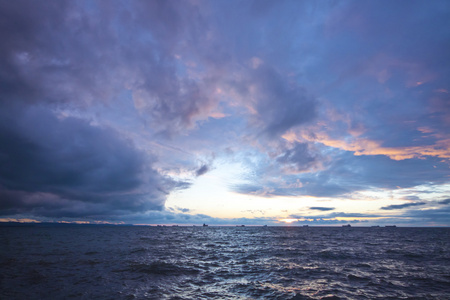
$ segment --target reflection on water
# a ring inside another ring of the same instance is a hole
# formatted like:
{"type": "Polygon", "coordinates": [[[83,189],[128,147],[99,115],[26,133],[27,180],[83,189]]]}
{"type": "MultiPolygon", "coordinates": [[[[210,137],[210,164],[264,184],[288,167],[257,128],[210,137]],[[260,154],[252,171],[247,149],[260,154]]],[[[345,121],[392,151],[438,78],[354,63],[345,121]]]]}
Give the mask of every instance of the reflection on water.
{"type": "Polygon", "coordinates": [[[68,298],[85,299],[293,299],[405,299],[409,298],[444,299],[450,295],[450,228],[370,228],[262,227],[90,227],[76,226],[72,227],[0,227],[0,299],[64,299],[68,298]]]}

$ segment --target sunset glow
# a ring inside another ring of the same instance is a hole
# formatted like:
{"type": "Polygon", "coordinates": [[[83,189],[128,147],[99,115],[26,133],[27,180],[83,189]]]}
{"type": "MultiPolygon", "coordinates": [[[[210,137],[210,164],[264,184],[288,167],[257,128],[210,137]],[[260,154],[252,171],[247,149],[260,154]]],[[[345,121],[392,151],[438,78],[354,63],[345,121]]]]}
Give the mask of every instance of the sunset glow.
{"type": "Polygon", "coordinates": [[[278,221],[282,222],[289,223],[289,224],[295,222],[299,220],[296,219],[282,219],[278,221]]]}

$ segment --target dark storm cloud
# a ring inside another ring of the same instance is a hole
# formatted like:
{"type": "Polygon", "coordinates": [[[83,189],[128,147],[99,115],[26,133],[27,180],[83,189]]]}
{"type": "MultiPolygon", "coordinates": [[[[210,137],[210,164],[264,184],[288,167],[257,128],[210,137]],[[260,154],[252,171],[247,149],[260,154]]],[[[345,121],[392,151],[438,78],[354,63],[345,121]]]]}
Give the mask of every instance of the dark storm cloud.
{"type": "Polygon", "coordinates": [[[47,51],[52,48],[53,39],[41,38],[39,32],[48,30],[53,27],[57,27],[63,20],[61,12],[65,11],[67,6],[64,2],[48,1],[41,3],[30,1],[0,1],[0,17],[2,21],[0,24],[0,36],[2,43],[2,47],[0,47],[0,93],[2,97],[1,101],[5,101],[5,97],[12,101],[14,101],[26,99],[32,101],[34,96],[43,91],[39,83],[42,78],[33,74],[29,74],[30,69],[22,65],[32,62],[39,56],[44,56],[47,51]]]}
{"type": "Polygon", "coordinates": [[[425,205],[427,203],[425,202],[416,202],[414,203],[408,203],[396,205],[391,205],[383,207],[382,207],[379,209],[386,210],[393,210],[402,209],[410,207],[417,206],[425,205]]]}
{"type": "Polygon", "coordinates": [[[9,107],[2,105],[0,116],[0,179],[1,211],[2,215],[18,213],[32,213],[43,216],[86,216],[114,214],[118,212],[143,211],[151,209],[161,209],[164,203],[166,194],[177,187],[177,183],[165,178],[152,169],[152,158],[135,148],[133,144],[110,129],[90,125],[88,121],[72,117],[58,119],[53,113],[40,106],[29,106],[25,108],[19,106],[9,107]]]}
{"type": "MultiPolygon", "coordinates": [[[[38,5],[32,1],[2,2],[3,21],[0,33],[5,45],[0,63],[4,71],[1,75],[3,101],[15,101],[63,103],[75,107],[85,107],[94,102],[107,102],[124,88],[131,91],[135,107],[154,131],[166,137],[195,126],[196,120],[207,118],[208,113],[217,103],[210,91],[218,81],[237,83],[227,75],[235,72],[227,65],[232,54],[240,65],[246,65],[252,57],[244,52],[245,45],[237,45],[236,52],[227,52],[227,42],[233,42],[228,26],[214,26],[199,7],[185,2],[159,1],[136,1],[125,3],[120,1],[94,2],[86,8],[79,3],[61,3],[57,1],[48,1],[38,5]],[[211,73],[200,80],[194,80],[187,76],[186,63],[198,64],[198,68],[211,73]]],[[[254,106],[258,113],[254,119],[262,133],[272,137],[283,133],[291,128],[312,120],[315,115],[316,105],[314,99],[301,87],[273,67],[270,59],[256,69],[249,68],[241,74],[247,87],[236,87],[240,92],[252,85],[257,87],[254,106]]],[[[257,40],[263,32],[256,30],[248,33],[257,40]]]]}
{"type": "Polygon", "coordinates": [[[46,1],[38,4],[32,1],[3,1],[1,5],[2,21],[0,32],[2,43],[0,63],[1,67],[1,101],[15,101],[59,103],[70,104],[71,107],[84,107],[94,102],[107,102],[122,90],[127,89],[132,91],[136,108],[155,130],[169,135],[193,126],[194,119],[209,110],[210,100],[194,80],[178,76],[178,61],[175,57],[183,37],[190,36],[202,38],[198,23],[201,19],[195,8],[187,3],[176,3],[169,1],[136,1],[125,3],[120,1],[102,2],[94,2],[88,8],[74,3],[55,1],[46,1]]]}
{"type": "Polygon", "coordinates": [[[314,210],[325,211],[330,211],[336,209],[332,207],[309,207],[310,210],[314,210]]]}
{"type": "Polygon", "coordinates": [[[176,44],[189,28],[184,22],[195,23],[196,17],[192,6],[165,1],[133,2],[94,2],[85,7],[77,3],[50,1],[39,3],[32,1],[1,1],[0,6],[0,35],[2,42],[0,49],[0,97],[1,109],[0,132],[0,187],[2,215],[22,213],[58,217],[76,217],[116,215],[162,208],[168,193],[174,189],[188,187],[187,183],[173,181],[159,174],[152,167],[155,160],[150,154],[142,152],[115,130],[91,124],[91,120],[83,118],[83,113],[96,102],[106,104],[123,89],[132,90],[136,110],[152,125],[152,129],[169,135],[192,125],[194,117],[201,114],[208,101],[193,81],[178,77],[175,54],[176,44]],[[61,110],[78,117],[67,117],[61,110]]]}
{"type": "Polygon", "coordinates": [[[1,58],[2,80],[1,101],[21,101],[29,103],[43,102],[52,103],[63,103],[72,102],[72,105],[84,105],[94,100],[103,100],[104,96],[110,94],[112,87],[106,83],[112,79],[111,74],[106,71],[106,65],[115,66],[112,47],[105,47],[109,42],[112,46],[113,39],[106,28],[97,27],[93,19],[78,9],[74,3],[59,1],[47,1],[40,3],[29,1],[2,1],[1,11],[3,16],[0,34],[2,39],[2,54],[1,58]]]}

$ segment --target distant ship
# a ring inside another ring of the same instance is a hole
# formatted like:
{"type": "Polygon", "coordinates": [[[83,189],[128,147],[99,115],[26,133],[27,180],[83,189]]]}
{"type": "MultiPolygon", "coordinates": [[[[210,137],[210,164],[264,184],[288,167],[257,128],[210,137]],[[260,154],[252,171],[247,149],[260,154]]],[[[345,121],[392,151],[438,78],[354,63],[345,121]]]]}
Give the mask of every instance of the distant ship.
{"type": "Polygon", "coordinates": [[[203,222],[203,227],[207,227],[208,225],[204,223],[203,222]]]}
{"type": "Polygon", "coordinates": [[[245,225],[236,225],[236,227],[245,227],[245,225]]]}
{"type": "Polygon", "coordinates": [[[384,227],[388,227],[393,228],[397,226],[395,225],[387,225],[384,227]]]}
{"type": "Polygon", "coordinates": [[[381,226],[377,225],[374,225],[376,226],[370,226],[374,228],[379,228],[381,226]]]}
{"type": "Polygon", "coordinates": [[[351,227],[351,225],[349,224],[345,225],[342,225],[342,227],[351,227]]]}

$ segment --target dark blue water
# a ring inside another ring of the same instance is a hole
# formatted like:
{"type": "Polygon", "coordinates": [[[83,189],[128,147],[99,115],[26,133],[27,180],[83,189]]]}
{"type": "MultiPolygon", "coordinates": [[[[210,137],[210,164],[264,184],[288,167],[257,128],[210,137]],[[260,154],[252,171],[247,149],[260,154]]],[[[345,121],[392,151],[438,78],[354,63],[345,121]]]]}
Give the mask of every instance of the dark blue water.
{"type": "Polygon", "coordinates": [[[0,227],[0,299],[258,299],[450,299],[450,228],[376,228],[230,227],[82,227],[42,227],[0,227]]]}

